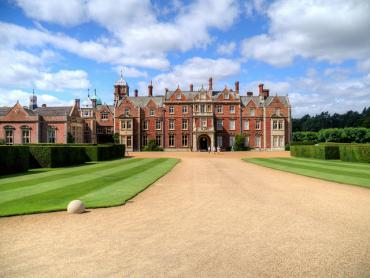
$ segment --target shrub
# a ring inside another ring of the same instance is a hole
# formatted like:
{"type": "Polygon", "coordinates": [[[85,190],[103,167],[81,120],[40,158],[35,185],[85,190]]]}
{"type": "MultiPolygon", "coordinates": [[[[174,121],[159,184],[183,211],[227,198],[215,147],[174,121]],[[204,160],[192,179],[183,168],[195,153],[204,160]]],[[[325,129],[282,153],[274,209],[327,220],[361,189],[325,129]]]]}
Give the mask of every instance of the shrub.
{"type": "Polygon", "coordinates": [[[235,137],[235,141],[233,146],[233,150],[236,151],[245,151],[249,149],[244,145],[245,140],[245,136],[242,134],[237,134],[235,137]]]}
{"type": "Polygon", "coordinates": [[[285,151],[290,151],[290,146],[291,145],[287,144],[285,146],[285,151]]]}
{"type": "Polygon", "coordinates": [[[29,168],[29,151],[27,146],[0,146],[0,175],[4,175],[21,172],[26,172],[29,168]]]}
{"type": "Polygon", "coordinates": [[[299,141],[299,142],[303,141],[307,141],[317,143],[318,141],[318,134],[317,132],[305,131],[303,132],[293,132],[292,136],[292,140],[295,141],[299,141]]]}
{"type": "Polygon", "coordinates": [[[314,145],[317,143],[313,141],[293,141],[291,142],[290,143],[291,146],[296,145],[314,145]]]}
{"type": "Polygon", "coordinates": [[[163,149],[157,145],[155,140],[149,140],[147,145],[145,146],[143,150],[146,151],[163,151],[163,149]]]}
{"type": "Polygon", "coordinates": [[[0,145],[5,145],[5,139],[0,138],[0,145]]]}
{"type": "Polygon", "coordinates": [[[370,144],[366,144],[360,145],[361,144],[356,145],[350,144],[341,144],[340,146],[339,144],[340,154],[340,158],[342,161],[353,162],[365,162],[370,163],[370,144]]]}
{"type": "Polygon", "coordinates": [[[93,145],[89,146],[84,146],[85,153],[87,161],[101,161],[115,159],[124,157],[125,151],[125,146],[123,145],[93,145]]]}
{"type": "Polygon", "coordinates": [[[30,159],[30,166],[33,168],[48,168],[61,167],[73,165],[83,164],[86,160],[85,147],[81,146],[59,145],[29,145],[30,159]]]}
{"type": "Polygon", "coordinates": [[[337,145],[296,145],[290,147],[291,154],[292,156],[303,157],[311,158],[324,159],[326,160],[331,159],[339,159],[340,155],[339,154],[339,146],[337,145]]]}

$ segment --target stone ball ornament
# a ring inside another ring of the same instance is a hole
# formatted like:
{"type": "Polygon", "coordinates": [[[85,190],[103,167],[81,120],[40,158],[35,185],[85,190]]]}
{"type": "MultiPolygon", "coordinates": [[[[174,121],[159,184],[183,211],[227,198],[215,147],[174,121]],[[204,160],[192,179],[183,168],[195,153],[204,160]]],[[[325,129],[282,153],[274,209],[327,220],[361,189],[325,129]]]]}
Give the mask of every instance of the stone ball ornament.
{"type": "Polygon", "coordinates": [[[84,212],[85,211],[85,207],[81,200],[74,200],[70,202],[67,207],[67,212],[73,214],[80,214],[84,212]]]}

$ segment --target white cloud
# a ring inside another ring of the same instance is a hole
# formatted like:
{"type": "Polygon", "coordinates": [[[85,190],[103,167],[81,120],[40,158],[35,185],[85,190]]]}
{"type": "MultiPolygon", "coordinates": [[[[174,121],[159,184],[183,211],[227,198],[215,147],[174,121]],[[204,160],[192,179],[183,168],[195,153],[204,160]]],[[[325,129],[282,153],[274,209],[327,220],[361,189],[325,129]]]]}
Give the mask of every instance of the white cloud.
{"type": "Polygon", "coordinates": [[[366,0],[355,0],[349,1],[335,0],[331,1],[309,0],[298,1],[290,0],[277,0],[268,7],[267,14],[270,20],[270,26],[268,34],[261,34],[245,40],[242,45],[242,54],[247,58],[258,59],[273,65],[282,66],[289,65],[296,56],[328,61],[334,63],[341,62],[347,59],[361,59],[369,57],[370,53],[370,32],[368,31],[370,24],[370,19],[369,15],[370,7],[370,2],[366,0]]]}
{"type": "Polygon", "coordinates": [[[70,0],[66,1],[52,0],[43,1],[45,0],[16,0],[17,4],[21,7],[27,16],[33,18],[40,20],[67,26],[70,26],[78,24],[86,20],[84,6],[85,1],[81,0],[70,0]]]}
{"type": "Polygon", "coordinates": [[[236,43],[234,42],[228,42],[230,43],[220,44],[217,49],[217,53],[221,55],[231,55],[234,51],[236,47],[236,43]]]}
{"type": "MultiPolygon", "coordinates": [[[[1,89],[0,87],[0,106],[6,106],[11,107],[15,105],[18,100],[20,104],[24,106],[28,106],[29,104],[29,99],[32,93],[33,92],[28,92],[21,90],[13,90],[1,89]]],[[[40,106],[45,103],[49,106],[59,106],[70,105],[74,102],[72,101],[65,101],[58,98],[52,95],[46,94],[37,94],[38,100],[38,105],[40,106]]]]}
{"type": "Polygon", "coordinates": [[[182,64],[175,66],[171,72],[157,75],[153,80],[153,84],[156,89],[154,90],[163,94],[165,88],[176,89],[173,87],[178,85],[185,90],[188,90],[190,83],[194,85],[194,89],[199,89],[201,85],[208,86],[208,78],[212,76],[216,83],[234,75],[240,74],[240,62],[228,59],[211,59],[196,57],[187,60],[182,64]]]}
{"type": "Polygon", "coordinates": [[[146,71],[141,71],[135,68],[131,67],[122,66],[118,66],[114,68],[115,72],[120,75],[122,69],[122,73],[124,78],[129,77],[135,77],[133,78],[142,77],[147,77],[148,75],[146,71]]]}
{"type": "Polygon", "coordinates": [[[68,90],[75,90],[86,89],[91,86],[89,81],[87,78],[88,76],[86,72],[82,70],[63,70],[53,73],[42,73],[41,78],[35,81],[36,88],[43,90],[59,91],[68,90]]]}

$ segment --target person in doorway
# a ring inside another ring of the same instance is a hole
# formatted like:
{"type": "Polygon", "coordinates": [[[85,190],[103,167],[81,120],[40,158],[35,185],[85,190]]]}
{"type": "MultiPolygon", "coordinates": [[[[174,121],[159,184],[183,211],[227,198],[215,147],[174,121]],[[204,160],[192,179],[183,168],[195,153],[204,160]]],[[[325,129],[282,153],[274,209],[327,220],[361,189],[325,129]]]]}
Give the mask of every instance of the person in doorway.
{"type": "Polygon", "coordinates": [[[217,146],[217,152],[219,155],[220,151],[220,146],[217,146]]]}
{"type": "Polygon", "coordinates": [[[212,150],[213,154],[216,154],[216,147],[214,146],[212,146],[212,150]]]}
{"type": "Polygon", "coordinates": [[[211,151],[211,147],[209,146],[208,146],[208,151],[209,155],[211,151]]]}

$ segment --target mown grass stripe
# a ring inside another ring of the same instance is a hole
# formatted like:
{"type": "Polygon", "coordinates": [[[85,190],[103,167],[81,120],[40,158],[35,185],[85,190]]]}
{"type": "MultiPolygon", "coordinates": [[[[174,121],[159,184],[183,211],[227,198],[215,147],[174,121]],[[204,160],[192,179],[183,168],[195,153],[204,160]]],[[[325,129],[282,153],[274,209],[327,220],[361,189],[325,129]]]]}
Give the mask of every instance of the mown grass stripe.
{"type": "Polygon", "coordinates": [[[5,184],[0,183],[0,191],[12,190],[18,188],[31,186],[44,183],[45,182],[57,181],[66,178],[70,177],[72,175],[81,175],[91,173],[98,171],[102,171],[106,169],[111,169],[115,167],[119,167],[123,164],[126,165],[134,163],[138,160],[142,160],[140,157],[136,160],[132,159],[124,160],[120,163],[108,164],[103,164],[98,167],[91,168],[89,167],[79,167],[79,170],[77,171],[70,172],[69,169],[61,169],[55,170],[48,176],[43,176],[38,178],[34,178],[20,182],[20,181],[13,182],[9,182],[5,184]]]}
{"type": "Polygon", "coordinates": [[[0,205],[6,202],[23,198],[28,196],[35,195],[72,185],[73,186],[79,184],[88,182],[93,181],[103,176],[109,176],[120,172],[123,168],[128,169],[143,165],[144,165],[156,159],[150,159],[140,160],[132,159],[136,162],[128,165],[123,166],[117,165],[109,169],[105,169],[98,171],[81,175],[76,175],[58,180],[58,181],[45,182],[31,187],[22,188],[18,188],[13,190],[1,191],[0,205]]]}
{"type": "Polygon", "coordinates": [[[178,161],[174,159],[166,159],[153,167],[142,172],[118,181],[108,186],[89,193],[79,198],[89,207],[100,207],[105,206],[106,203],[109,202],[114,205],[120,205],[126,200],[130,199],[161,177],[171,169],[178,161]],[[164,173],[159,170],[164,168],[164,173]],[[140,188],[139,192],[137,190],[138,186],[140,188]]]}
{"type": "Polygon", "coordinates": [[[316,166],[322,168],[323,165],[326,169],[336,170],[337,169],[341,171],[345,171],[347,173],[352,175],[353,174],[357,175],[358,174],[362,174],[367,175],[370,179],[370,169],[364,170],[366,169],[358,169],[350,168],[345,165],[332,165],[328,162],[327,164],[314,161],[305,161],[292,159],[286,158],[273,158],[274,161],[283,162],[289,162],[287,163],[293,162],[298,165],[316,166]]]}
{"type": "Polygon", "coordinates": [[[18,174],[15,176],[10,176],[0,177],[0,186],[10,183],[14,184],[15,183],[40,179],[40,178],[44,177],[48,178],[59,174],[61,170],[65,173],[73,174],[82,170],[86,170],[87,171],[104,167],[105,168],[117,164],[128,163],[131,159],[126,158],[122,159],[104,162],[91,162],[87,164],[71,167],[55,168],[31,169],[30,172],[35,171],[36,173],[31,175],[27,174],[18,174]],[[40,170],[45,172],[38,173],[40,170]]]}
{"type": "Polygon", "coordinates": [[[84,195],[97,189],[105,187],[119,180],[124,179],[142,172],[153,167],[158,163],[157,159],[147,159],[142,163],[128,169],[127,167],[123,170],[109,173],[93,179],[88,183],[82,182],[68,185],[28,196],[7,202],[2,204],[0,208],[0,215],[8,214],[12,212],[16,214],[25,211],[37,212],[55,210],[65,209],[69,201],[76,199],[84,195]]]}
{"type": "Polygon", "coordinates": [[[370,187],[370,179],[359,178],[352,176],[336,174],[328,173],[324,171],[319,171],[306,169],[301,167],[295,167],[284,165],[275,162],[271,159],[255,158],[249,159],[243,159],[248,162],[249,162],[270,168],[284,171],[305,176],[317,178],[329,181],[333,181],[335,182],[348,184],[362,186],[366,187],[370,187]]]}
{"type": "Polygon", "coordinates": [[[294,157],[290,157],[292,158],[283,158],[290,160],[288,159],[303,161],[310,161],[318,163],[324,165],[329,165],[327,164],[333,165],[344,166],[348,168],[361,169],[370,171],[370,164],[354,162],[346,162],[338,160],[325,160],[306,158],[294,157]]]}
{"type": "MultiPolygon", "coordinates": [[[[370,176],[369,174],[359,173],[355,173],[342,169],[329,169],[329,167],[315,166],[310,165],[312,164],[304,164],[296,163],[293,161],[284,161],[286,162],[279,161],[279,164],[299,169],[306,170],[310,170],[320,172],[324,172],[329,174],[347,176],[352,176],[358,178],[368,179],[370,182],[370,176]]],[[[275,161],[275,159],[263,158],[259,158],[263,161],[275,161]]]]}

